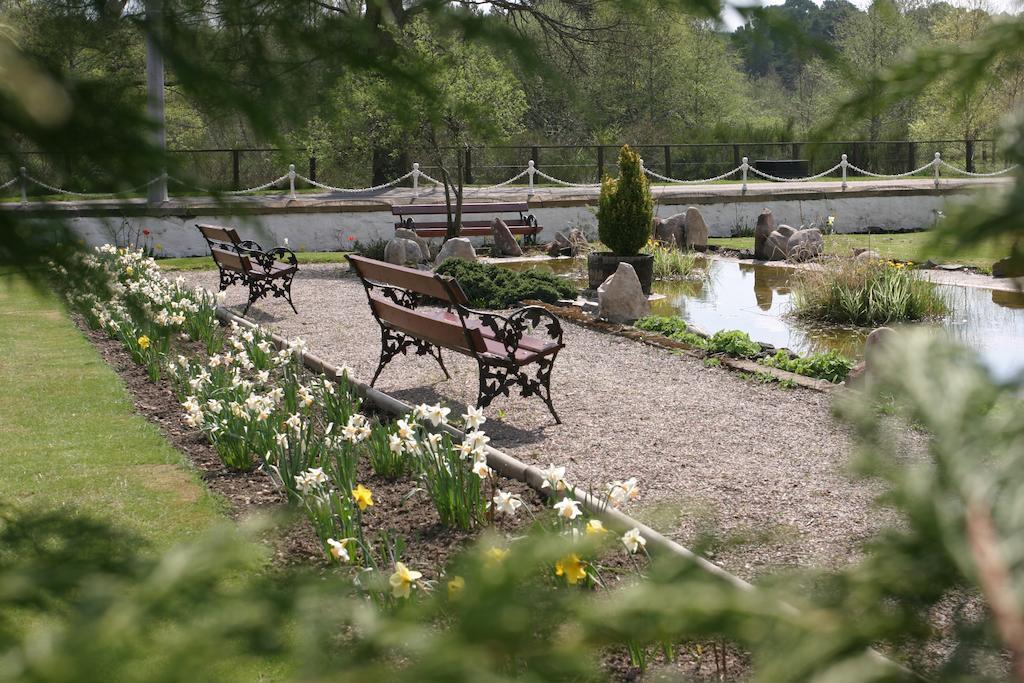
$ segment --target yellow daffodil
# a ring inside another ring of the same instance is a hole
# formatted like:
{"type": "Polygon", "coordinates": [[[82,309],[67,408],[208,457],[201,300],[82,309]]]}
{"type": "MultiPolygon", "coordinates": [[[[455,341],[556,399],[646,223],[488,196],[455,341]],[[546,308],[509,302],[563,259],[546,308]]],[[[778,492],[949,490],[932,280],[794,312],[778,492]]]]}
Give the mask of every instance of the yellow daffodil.
{"type": "Polygon", "coordinates": [[[144,350],[149,348],[151,343],[149,337],[145,335],[143,335],[138,338],[137,342],[139,347],[144,350]]]}
{"type": "Polygon", "coordinates": [[[585,530],[587,535],[598,534],[604,534],[608,532],[607,528],[604,527],[600,519],[592,519],[587,522],[585,530]]]}
{"type": "Polygon", "coordinates": [[[353,499],[361,511],[374,504],[372,497],[372,491],[361,484],[359,484],[352,492],[353,499]]]}
{"type": "Polygon", "coordinates": [[[495,546],[488,549],[484,554],[489,563],[496,563],[503,560],[509,552],[509,550],[501,548],[495,546]]]}
{"type": "Polygon", "coordinates": [[[411,589],[417,580],[423,576],[420,572],[408,569],[402,562],[395,563],[395,572],[389,577],[389,582],[392,587],[392,593],[395,598],[409,598],[411,589]]]}
{"type": "Polygon", "coordinates": [[[564,576],[569,584],[574,585],[586,578],[586,572],[584,562],[575,554],[571,554],[557,561],[555,567],[555,572],[557,576],[564,576]]]}
{"type": "Polygon", "coordinates": [[[460,576],[456,576],[448,582],[447,587],[449,600],[456,600],[465,587],[465,580],[460,576]]]}

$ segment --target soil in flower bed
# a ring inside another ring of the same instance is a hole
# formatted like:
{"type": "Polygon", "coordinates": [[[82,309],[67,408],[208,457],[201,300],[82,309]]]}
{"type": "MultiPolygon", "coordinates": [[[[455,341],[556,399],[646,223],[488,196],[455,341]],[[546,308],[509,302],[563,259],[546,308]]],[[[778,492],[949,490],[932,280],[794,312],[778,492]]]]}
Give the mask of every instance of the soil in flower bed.
{"type": "MultiPolygon", "coordinates": [[[[98,351],[105,362],[117,372],[132,397],[136,410],[159,428],[164,437],[187,458],[209,488],[225,500],[229,517],[238,521],[254,514],[284,510],[288,506],[284,492],[259,468],[244,473],[227,468],[200,430],[187,426],[182,419],[183,412],[171,385],[164,379],[154,383],[149,378],[144,367],[135,364],[123,346],[100,330],[90,330],[78,313],[73,315],[76,324],[98,351]]],[[[363,517],[364,531],[369,540],[386,531],[404,538],[403,561],[421,571],[428,580],[438,579],[448,560],[475,539],[478,533],[457,530],[442,525],[430,500],[423,492],[411,493],[417,484],[410,477],[392,481],[374,475],[367,460],[360,461],[358,480],[373,491],[374,504],[363,517]]],[[[272,550],[275,566],[313,566],[325,571],[330,567],[311,525],[301,516],[296,516],[264,540],[272,550]]],[[[648,663],[652,671],[685,672],[689,678],[718,680],[721,672],[716,670],[709,643],[699,648],[692,644],[680,647],[675,662],[667,663],[662,653],[650,652],[648,663]]],[[[498,518],[493,527],[507,537],[525,533],[533,518],[550,514],[538,493],[519,481],[501,479],[501,488],[519,495],[525,505],[516,519],[498,518]]],[[[608,589],[636,579],[636,565],[622,552],[609,552],[600,559],[601,577],[608,589]]],[[[602,663],[610,681],[632,681],[644,678],[623,649],[617,648],[608,651],[602,663]]],[[[744,655],[730,646],[727,653],[729,678],[748,669],[744,655]]],[[[201,358],[204,352],[201,344],[175,341],[179,351],[201,358]]],[[[641,569],[647,564],[643,557],[635,557],[641,569]]],[[[372,415],[372,406],[364,405],[362,413],[372,415]]]]}
{"type": "MultiPolygon", "coordinates": [[[[164,378],[155,383],[150,380],[144,367],[135,364],[123,346],[102,331],[89,329],[81,316],[74,314],[75,322],[108,364],[118,373],[133,399],[136,410],[157,426],[172,445],[185,455],[209,488],[227,501],[229,515],[236,521],[254,513],[280,510],[286,507],[286,496],[266,473],[259,469],[241,473],[226,467],[200,430],[187,426],[182,419],[183,412],[172,387],[164,378]]],[[[366,459],[360,461],[358,481],[373,491],[374,504],[363,516],[365,534],[369,540],[386,531],[404,538],[403,561],[423,572],[426,578],[435,579],[451,557],[473,540],[478,534],[449,528],[441,524],[432,503],[424,492],[411,493],[417,484],[409,477],[393,481],[375,476],[366,459]]],[[[297,518],[268,539],[275,553],[275,561],[281,565],[302,564],[328,565],[318,538],[306,519],[297,518]]],[[[503,534],[523,533],[532,515],[543,515],[546,509],[539,495],[523,483],[502,479],[501,489],[518,494],[527,508],[515,519],[499,518],[494,525],[503,534]]],[[[199,343],[185,343],[175,340],[179,350],[201,358],[204,352],[199,343]]],[[[364,414],[373,412],[364,406],[364,414]]]]}

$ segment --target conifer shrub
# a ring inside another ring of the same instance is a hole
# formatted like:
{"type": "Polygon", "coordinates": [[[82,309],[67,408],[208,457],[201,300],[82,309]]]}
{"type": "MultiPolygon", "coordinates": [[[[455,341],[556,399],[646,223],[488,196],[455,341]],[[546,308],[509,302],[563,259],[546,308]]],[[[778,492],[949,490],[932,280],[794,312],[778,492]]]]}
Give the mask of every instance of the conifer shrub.
{"type": "Polygon", "coordinates": [[[577,297],[577,289],[565,280],[549,273],[529,271],[520,272],[494,265],[467,261],[455,258],[446,259],[437,269],[436,273],[454,278],[462,288],[473,308],[498,309],[508,308],[521,301],[530,299],[553,303],[560,299],[577,297]]]}
{"type": "Polygon", "coordinates": [[[619,152],[619,178],[612,178],[607,176],[602,180],[597,219],[600,240],[618,257],[636,256],[645,245],[650,235],[653,216],[653,203],[648,180],[643,172],[639,155],[626,144],[619,152]]]}

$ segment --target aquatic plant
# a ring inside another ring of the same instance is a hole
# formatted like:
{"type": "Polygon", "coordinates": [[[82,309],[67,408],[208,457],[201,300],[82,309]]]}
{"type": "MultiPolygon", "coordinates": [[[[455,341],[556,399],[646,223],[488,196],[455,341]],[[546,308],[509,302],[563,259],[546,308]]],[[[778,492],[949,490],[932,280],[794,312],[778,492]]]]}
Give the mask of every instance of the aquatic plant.
{"type": "Polygon", "coordinates": [[[654,256],[653,272],[654,277],[662,279],[673,278],[690,278],[702,272],[697,256],[693,253],[659,243],[652,240],[647,243],[642,252],[654,256]]]}
{"type": "Polygon", "coordinates": [[[764,358],[759,361],[764,365],[784,370],[805,376],[827,380],[834,383],[844,382],[855,362],[834,351],[830,351],[792,358],[786,351],[779,349],[775,355],[764,358]]]}
{"type": "Polygon", "coordinates": [[[793,297],[794,313],[800,318],[823,322],[864,326],[875,326],[892,322],[922,320],[940,316],[948,312],[948,304],[936,291],[933,284],[924,280],[903,263],[839,260],[821,270],[805,272],[798,278],[793,297]]]}

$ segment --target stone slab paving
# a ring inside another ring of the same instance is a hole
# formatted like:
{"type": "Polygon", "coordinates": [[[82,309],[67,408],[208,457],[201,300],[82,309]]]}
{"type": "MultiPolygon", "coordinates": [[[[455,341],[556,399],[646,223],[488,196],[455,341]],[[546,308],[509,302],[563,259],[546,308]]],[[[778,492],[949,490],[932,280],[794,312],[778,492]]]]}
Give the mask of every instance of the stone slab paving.
{"type": "MultiPolygon", "coordinates": [[[[846,430],[831,418],[828,395],[803,389],[785,390],[748,381],[728,370],[704,367],[702,361],[565,323],[565,349],[557,359],[552,380],[554,401],[565,424],[556,425],[539,399],[503,396],[488,408],[486,427],[494,446],[530,464],[565,464],[572,482],[602,490],[608,480],[638,476],[643,490],[642,504],[630,511],[690,548],[707,532],[718,538],[706,554],[741,576],[751,579],[771,567],[802,565],[836,566],[857,557],[860,543],[883,522],[892,521],[892,513],[872,506],[879,485],[847,475],[852,446],[846,430]]],[[[371,315],[360,283],[342,265],[304,266],[292,289],[299,314],[295,316],[282,300],[258,302],[249,316],[286,337],[302,336],[312,351],[334,364],[350,366],[359,380],[368,381],[377,366],[380,330],[371,315]]],[[[447,351],[444,359],[453,377],[448,381],[430,357],[398,357],[384,372],[376,387],[410,404],[443,401],[459,410],[476,400],[477,372],[475,361],[447,351]]],[[[216,272],[186,272],[187,280],[215,289],[216,272]]],[[[245,299],[242,288],[231,287],[226,304],[240,311],[245,299]]],[[[906,451],[917,451],[922,444],[918,436],[906,434],[906,451]]]]}

